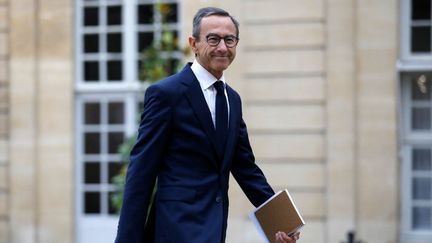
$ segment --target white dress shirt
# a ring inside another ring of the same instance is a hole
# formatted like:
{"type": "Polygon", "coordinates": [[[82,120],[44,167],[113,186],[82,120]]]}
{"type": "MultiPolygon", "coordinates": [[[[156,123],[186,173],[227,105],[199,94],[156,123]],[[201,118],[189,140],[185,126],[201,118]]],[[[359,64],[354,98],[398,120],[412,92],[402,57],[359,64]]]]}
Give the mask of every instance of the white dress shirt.
{"type": "MultiPolygon", "coordinates": [[[[216,110],[215,106],[216,100],[216,96],[217,92],[213,85],[216,81],[221,80],[224,84],[224,88],[226,85],[224,73],[220,79],[216,79],[214,76],[198,63],[195,59],[191,67],[193,72],[198,80],[207,104],[211,113],[212,118],[214,126],[216,121],[216,110]]],[[[228,120],[229,118],[229,104],[226,89],[224,89],[225,96],[227,100],[228,110],[228,120]]]]}

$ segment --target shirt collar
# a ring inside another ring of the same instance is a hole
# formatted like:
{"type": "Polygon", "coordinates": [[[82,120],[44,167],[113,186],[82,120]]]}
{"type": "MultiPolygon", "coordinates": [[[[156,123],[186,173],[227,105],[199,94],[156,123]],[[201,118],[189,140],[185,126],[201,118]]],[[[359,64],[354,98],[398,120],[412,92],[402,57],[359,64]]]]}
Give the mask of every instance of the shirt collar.
{"type": "Polygon", "coordinates": [[[219,80],[223,82],[225,87],[225,83],[226,84],[224,75],[223,73],[221,79],[217,79],[209,72],[196,60],[195,59],[191,66],[192,70],[199,82],[202,90],[205,90],[211,87],[214,83],[215,82],[219,80]]]}

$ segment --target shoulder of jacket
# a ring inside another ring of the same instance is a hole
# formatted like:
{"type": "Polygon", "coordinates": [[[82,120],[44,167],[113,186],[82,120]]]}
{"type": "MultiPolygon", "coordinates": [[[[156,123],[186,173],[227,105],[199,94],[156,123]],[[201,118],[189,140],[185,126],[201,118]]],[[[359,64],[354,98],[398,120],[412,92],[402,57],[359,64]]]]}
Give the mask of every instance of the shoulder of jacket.
{"type": "Polygon", "coordinates": [[[241,99],[241,97],[239,93],[234,89],[230,86],[228,85],[227,84],[227,89],[229,93],[233,94],[236,98],[241,99]]]}
{"type": "Polygon", "coordinates": [[[146,89],[151,89],[151,93],[158,93],[158,96],[162,97],[171,103],[175,103],[182,95],[186,89],[186,87],[182,84],[182,80],[181,76],[178,73],[173,75],[159,81],[151,85],[146,89]]]}

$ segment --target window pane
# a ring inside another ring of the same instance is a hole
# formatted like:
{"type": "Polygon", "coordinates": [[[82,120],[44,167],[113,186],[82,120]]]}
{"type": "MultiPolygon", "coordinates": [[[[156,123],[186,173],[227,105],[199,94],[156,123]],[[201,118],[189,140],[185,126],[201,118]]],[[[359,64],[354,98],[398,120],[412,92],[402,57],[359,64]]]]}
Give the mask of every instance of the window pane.
{"type": "Polygon", "coordinates": [[[432,229],[431,220],[431,208],[429,207],[414,207],[413,210],[412,219],[413,225],[413,229],[432,229]]]}
{"type": "Polygon", "coordinates": [[[108,118],[108,123],[111,124],[122,124],[124,121],[124,106],[123,102],[110,102],[108,105],[108,109],[109,113],[108,118]]]}
{"type": "Polygon", "coordinates": [[[147,48],[147,47],[151,46],[154,39],[154,34],[150,32],[142,32],[138,33],[138,51],[140,52],[147,48]]]}
{"type": "Polygon", "coordinates": [[[429,77],[425,75],[421,75],[417,77],[413,77],[412,82],[412,99],[415,100],[430,100],[431,94],[430,89],[431,91],[431,86],[430,77],[429,77]]]}
{"type": "Polygon", "coordinates": [[[99,35],[97,34],[88,34],[84,35],[84,52],[87,53],[94,53],[99,52],[99,35]]]}
{"type": "Polygon", "coordinates": [[[123,166],[123,164],[119,162],[109,162],[109,179],[109,183],[112,183],[113,177],[114,177],[120,174],[121,170],[123,166]]]}
{"type": "Polygon", "coordinates": [[[86,192],[84,196],[85,213],[100,213],[100,201],[101,203],[100,197],[100,193],[98,192],[86,192]]]}
{"type": "Polygon", "coordinates": [[[427,20],[431,19],[431,0],[412,0],[412,19],[415,20],[427,20]]]}
{"type": "Polygon", "coordinates": [[[109,81],[118,81],[122,80],[122,62],[120,61],[108,61],[107,64],[107,77],[109,81]]]}
{"type": "Polygon", "coordinates": [[[120,6],[109,6],[107,9],[107,24],[110,25],[121,25],[122,21],[122,7],[120,6]]]}
{"type": "Polygon", "coordinates": [[[172,43],[170,43],[162,42],[162,50],[173,50],[177,49],[177,43],[178,36],[177,31],[166,31],[162,34],[165,35],[167,35],[168,38],[172,39],[172,43]]]}
{"type": "Polygon", "coordinates": [[[145,80],[144,78],[145,76],[143,68],[143,64],[141,60],[141,59],[137,61],[137,76],[139,80],[143,81],[145,80]]]}
{"type": "Polygon", "coordinates": [[[98,103],[85,103],[85,115],[84,113],[85,119],[85,124],[100,124],[100,104],[98,103]]]}
{"type": "Polygon", "coordinates": [[[430,108],[413,108],[412,111],[412,129],[415,130],[426,130],[430,129],[431,123],[431,113],[430,108]]]}
{"type": "Polygon", "coordinates": [[[431,178],[413,178],[413,185],[412,183],[413,189],[413,199],[431,199],[431,185],[432,181],[431,178]]]}
{"type": "Polygon", "coordinates": [[[422,27],[412,27],[411,40],[411,48],[412,52],[430,52],[431,50],[431,29],[430,25],[425,27],[421,26],[422,27]]]}
{"type": "Polygon", "coordinates": [[[178,59],[169,59],[167,70],[168,73],[175,73],[175,70],[176,72],[178,66],[180,63],[178,59]]]}
{"type": "Polygon", "coordinates": [[[116,193],[114,192],[109,192],[108,202],[109,210],[109,214],[117,214],[116,208],[114,206],[111,200],[110,201],[111,197],[116,193]]]}
{"type": "Polygon", "coordinates": [[[415,171],[424,171],[431,170],[431,153],[430,149],[413,149],[412,154],[413,168],[411,168],[415,171]]]}
{"type": "Polygon", "coordinates": [[[139,5],[138,8],[138,24],[149,24],[153,23],[153,5],[139,5]]]}
{"type": "Polygon", "coordinates": [[[108,135],[108,139],[109,151],[107,151],[111,154],[115,154],[118,153],[119,146],[123,143],[124,139],[124,134],[121,132],[110,132],[108,135]]]}
{"type": "Polygon", "coordinates": [[[115,53],[122,52],[122,34],[120,33],[110,33],[108,34],[107,35],[107,46],[108,52],[113,52],[115,53]]]}
{"type": "Polygon", "coordinates": [[[98,184],[101,182],[100,177],[100,163],[94,162],[86,162],[84,168],[84,182],[87,184],[98,184]]]}
{"type": "Polygon", "coordinates": [[[88,61],[84,62],[84,80],[87,81],[98,81],[99,79],[99,63],[96,61],[88,61]]]}
{"type": "Polygon", "coordinates": [[[85,8],[84,9],[84,26],[95,26],[99,25],[99,9],[96,7],[87,7],[85,8]]]}
{"type": "Polygon", "coordinates": [[[90,132],[89,133],[85,133],[84,138],[85,136],[85,153],[88,154],[99,154],[100,152],[100,133],[90,132]]]}
{"type": "Polygon", "coordinates": [[[177,4],[173,3],[174,4],[164,4],[161,10],[163,18],[163,22],[166,23],[176,23],[178,19],[177,10],[177,4]]]}

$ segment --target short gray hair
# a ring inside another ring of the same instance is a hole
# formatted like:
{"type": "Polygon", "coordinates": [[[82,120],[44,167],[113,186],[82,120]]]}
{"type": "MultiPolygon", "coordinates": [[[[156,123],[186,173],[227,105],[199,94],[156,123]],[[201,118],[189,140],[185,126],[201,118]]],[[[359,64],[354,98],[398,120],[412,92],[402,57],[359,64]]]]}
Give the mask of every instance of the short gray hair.
{"type": "Polygon", "coordinates": [[[236,36],[239,37],[239,22],[232,16],[226,11],[222,9],[214,7],[205,7],[207,8],[202,8],[198,10],[194,17],[193,22],[192,36],[198,40],[199,40],[200,34],[201,24],[201,20],[205,17],[212,16],[216,16],[229,17],[232,21],[234,24],[236,28],[236,36]]]}

